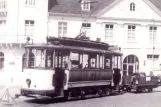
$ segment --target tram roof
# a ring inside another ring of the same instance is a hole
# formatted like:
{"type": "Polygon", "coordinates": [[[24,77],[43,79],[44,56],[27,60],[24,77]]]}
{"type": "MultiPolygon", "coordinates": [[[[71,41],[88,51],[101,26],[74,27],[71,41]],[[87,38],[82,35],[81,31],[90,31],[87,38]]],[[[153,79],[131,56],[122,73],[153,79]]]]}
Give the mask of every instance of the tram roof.
{"type": "Polygon", "coordinates": [[[53,44],[57,43],[68,46],[72,46],[85,47],[90,48],[103,49],[107,49],[111,46],[107,43],[96,41],[89,40],[89,38],[80,36],[80,37],[73,38],[65,37],[58,37],[60,38],[54,37],[47,37],[47,42],[53,44]]]}
{"type": "Polygon", "coordinates": [[[31,48],[46,49],[58,49],[69,50],[73,51],[71,50],[75,51],[86,52],[96,53],[109,54],[118,55],[118,56],[122,55],[122,53],[116,52],[109,50],[98,49],[92,48],[79,47],[75,46],[70,46],[60,45],[46,44],[29,44],[24,47],[26,48],[31,48]]]}

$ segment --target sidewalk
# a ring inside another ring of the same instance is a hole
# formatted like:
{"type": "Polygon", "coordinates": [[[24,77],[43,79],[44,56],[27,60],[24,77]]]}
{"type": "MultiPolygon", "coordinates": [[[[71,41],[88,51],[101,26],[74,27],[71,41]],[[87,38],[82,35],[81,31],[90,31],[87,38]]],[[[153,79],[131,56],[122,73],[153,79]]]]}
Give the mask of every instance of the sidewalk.
{"type": "Polygon", "coordinates": [[[20,94],[20,88],[22,87],[18,86],[9,86],[11,87],[4,86],[0,86],[0,98],[2,98],[8,88],[9,92],[9,93],[14,99],[15,95],[16,94],[20,94]]]}
{"type": "Polygon", "coordinates": [[[155,91],[161,92],[161,86],[160,86],[157,88],[152,89],[155,91]]]}

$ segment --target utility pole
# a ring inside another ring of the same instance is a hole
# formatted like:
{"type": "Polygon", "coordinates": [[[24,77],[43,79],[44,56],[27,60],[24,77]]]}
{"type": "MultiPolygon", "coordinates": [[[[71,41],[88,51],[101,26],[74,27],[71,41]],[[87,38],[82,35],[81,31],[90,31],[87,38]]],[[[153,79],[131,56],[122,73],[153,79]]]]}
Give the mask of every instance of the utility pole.
{"type": "MultiPolygon", "coordinates": [[[[153,72],[154,70],[154,48],[155,50],[154,41],[154,26],[153,27],[152,30],[152,38],[153,42],[152,40],[153,44],[153,58],[152,56],[153,60],[153,72]]],[[[153,19],[153,26],[154,25],[154,20],[153,19]]]]}
{"type": "Polygon", "coordinates": [[[18,2],[17,6],[18,4],[17,9],[17,44],[18,42],[19,30],[19,26],[18,28],[19,24],[18,26],[19,22],[19,0],[18,1],[18,2]]]}

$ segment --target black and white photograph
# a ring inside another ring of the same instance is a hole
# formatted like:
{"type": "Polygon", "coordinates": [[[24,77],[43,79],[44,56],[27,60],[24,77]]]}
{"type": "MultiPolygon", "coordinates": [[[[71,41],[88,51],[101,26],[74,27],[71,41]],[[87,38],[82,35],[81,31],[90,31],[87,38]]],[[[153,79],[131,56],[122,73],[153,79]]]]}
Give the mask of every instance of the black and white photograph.
{"type": "Polygon", "coordinates": [[[0,0],[0,107],[161,107],[161,30],[161,0],[0,0]]]}

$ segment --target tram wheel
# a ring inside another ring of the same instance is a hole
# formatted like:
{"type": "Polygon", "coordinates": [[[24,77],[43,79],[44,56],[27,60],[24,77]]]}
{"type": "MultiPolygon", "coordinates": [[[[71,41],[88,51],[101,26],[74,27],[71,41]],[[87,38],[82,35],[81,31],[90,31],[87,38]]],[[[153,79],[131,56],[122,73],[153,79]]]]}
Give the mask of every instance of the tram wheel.
{"type": "Polygon", "coordinates": [[[138,88],[136,90],[137,93],[142,92],[142,89],[138,88]]]}
{"type": "Polygon", "coordinates": [[[128,92],[131,92],[131,88],[129,86],[127,89],[128,92]]]}
{"type": "Polygon", "coordinates": [[[111,95],[110,94],[110,90],[108,88],[105,93],[106,93],[107,96],[111,95]]]}
{"type": "Polygon", "coordinates": [[[69,101],[69,96],[72,96],[70,95],[71,93],[67,91],[65,91],[64,94],[63,100],[67,101],[68,99],[69,101]]]}
{"type": "Polygon", "coordinates": [[[149,91],[147,92],[152,92],[154,90],[151,88],[147,90],[149,91]]]}
{"type": "Polygon", "coordinates": [[[123,92],[124,91],[123,87],[119,87],[119,93],[123,92]]]}

